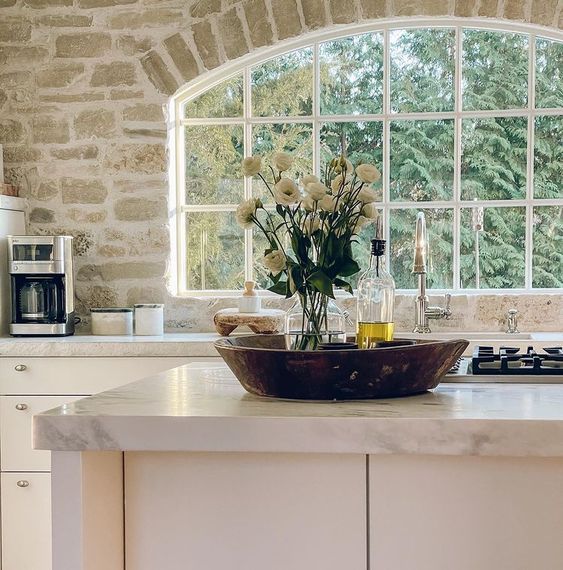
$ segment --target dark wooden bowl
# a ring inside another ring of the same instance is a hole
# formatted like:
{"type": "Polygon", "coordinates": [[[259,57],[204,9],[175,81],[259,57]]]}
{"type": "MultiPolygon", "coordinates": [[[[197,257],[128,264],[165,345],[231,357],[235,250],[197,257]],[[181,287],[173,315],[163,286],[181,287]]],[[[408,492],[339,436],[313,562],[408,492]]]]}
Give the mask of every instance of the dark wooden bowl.
{"type": "Polygon", "coordinates": [[[215,347],[244,388],[252,394],[279,398],[313,400],[338,400],[384,398],[410,395],[426,391],[435,387],[463,353],[469,342],[463,339],[442,341],[413,339],[413,344],[361,350],[356,349],[306,351],[286,351],[283,335],[253,335],[216,340],[215,347]]]}

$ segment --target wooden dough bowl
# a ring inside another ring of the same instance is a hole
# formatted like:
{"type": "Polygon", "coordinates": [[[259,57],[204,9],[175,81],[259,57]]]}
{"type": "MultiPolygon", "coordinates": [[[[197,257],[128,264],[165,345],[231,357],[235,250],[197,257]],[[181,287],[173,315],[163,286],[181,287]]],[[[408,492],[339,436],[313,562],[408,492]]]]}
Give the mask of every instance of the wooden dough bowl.
{"type": "Polygon", "coordinates": [[[283,335],[256,335],[220,339],[215,342],[215,347],[244,388],[252,394],[279,398],[313,400],[339,400],[385,398],[416,394],[435,388],[463,353],[469,342],[463,339],[442,341],[413,339],[415,344],[404,346],[394,346],[361,350],[357,349],[306,351],[286,351],[283,335]]]}

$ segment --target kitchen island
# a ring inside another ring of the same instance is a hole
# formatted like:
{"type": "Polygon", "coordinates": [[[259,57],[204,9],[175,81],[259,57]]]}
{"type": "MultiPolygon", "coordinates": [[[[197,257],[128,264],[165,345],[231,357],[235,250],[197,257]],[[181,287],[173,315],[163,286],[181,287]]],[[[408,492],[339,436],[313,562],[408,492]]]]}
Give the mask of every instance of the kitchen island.
{"type": "Polygon", "coordinates": [[[403,399],[347,402],[290,402],[255,397],[246,393],[222,363],[193,363],[35,416],[33,429],[36,448],[53,450],[53,570],[106,570],[191,569],[306,570],[313,569],[454,570],[554,569],[563,567],[563,385],[442,384],[435,391],[403,399]]]}

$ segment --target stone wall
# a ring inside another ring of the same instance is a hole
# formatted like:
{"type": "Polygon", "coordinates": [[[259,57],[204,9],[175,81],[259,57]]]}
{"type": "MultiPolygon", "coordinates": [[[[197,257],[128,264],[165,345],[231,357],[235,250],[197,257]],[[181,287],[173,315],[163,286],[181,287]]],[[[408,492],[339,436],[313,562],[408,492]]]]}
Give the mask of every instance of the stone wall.
{"type": "MultiPolygon", "coordinates": [[[[92,0],[0,0],[0,144],[4,144],[6,181],[21,187],[21,195],[29,199],[31,232],[39,234],[65,233],[75,236],[78,311],[85,316],[90,306],[130,305],[137,302],[166,302],[168,327],[201,330],[210,328],[210,317],[217,308],[234,304],[232,300],[171,298],[165,285],[169,254],[165,104],[178,87],[215,68],[255,50],[319,29],[394,16],[447,16],[501,18],[561,29],[563,17],[559,0],[92,0]]],[[[563,311],[562,295],[518,297],[479,297],[471,298],[461,295],[454,300],[454,309],[467,319],[452,321],[451,326],[501,327],[505,306],[518,304],[523,313],[523,325],[555,329],[561,326],[563,311]]],[[[405,328],[411,323],[412,299],[404,297],[398,301],[398,325],[405,328]]]]}

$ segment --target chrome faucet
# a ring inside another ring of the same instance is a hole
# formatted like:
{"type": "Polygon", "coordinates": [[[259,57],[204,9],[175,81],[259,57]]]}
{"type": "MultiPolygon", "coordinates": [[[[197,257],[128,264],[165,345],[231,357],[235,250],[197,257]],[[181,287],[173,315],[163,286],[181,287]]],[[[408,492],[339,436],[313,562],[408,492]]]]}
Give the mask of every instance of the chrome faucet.
{"type": "Polygon", "coordinates": [[[519,333],[517,321],[517,315],[518,311],[514,308],[508,310],[507,315],[507,327],[506,334],[515,334],[519,333]]]}
{"type": "Polygon", "coordinates": [[[417,296],[415,300],[415,324],[413,332],[420,333],[430,333],[429,319],[450,319],[452,314],[450,309],[451,295],[445,294],[446,304],[445,308],[434,306],[428,306],[429,300],[426,293],[427,257],[428,246],[425,216],[423,212],[418,212],[417,216],[415,238],[414,260],[412,273],[418,275],[418,289],[417,296]]]}

